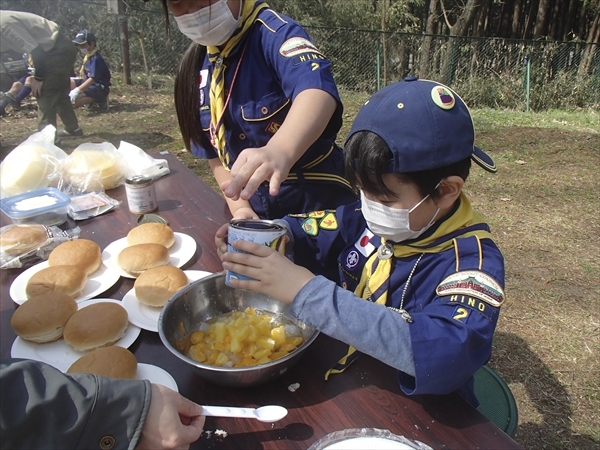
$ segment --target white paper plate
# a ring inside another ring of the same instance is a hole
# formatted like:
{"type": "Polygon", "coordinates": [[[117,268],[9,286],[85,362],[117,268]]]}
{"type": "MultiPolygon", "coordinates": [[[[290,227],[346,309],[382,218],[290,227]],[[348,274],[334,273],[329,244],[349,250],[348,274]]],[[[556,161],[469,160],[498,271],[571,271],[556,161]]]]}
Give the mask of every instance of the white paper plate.
{"type": "MultiPolygon", "coordinates": [[[[196,242],[191,236],[178,232],[174,233],[175,239],[174,244],[169,249],[171,265],[180,268],[190,260],[194,254],[197,246],[196,242]]],[[[118,273],[122,276],[128,278],[135,278],[137,277],[121,269],[118,263],[118,256],[122,250],[128,246],[126,236],[108,245],[102,252],[102,260],[105,265],[118,273]]]]}
{"type": "MultiPolygon", "coordinates": [[[[158,324],[160,313],[162,308],[151,307],[140,302],[135,295],[135,289],[132,289],[123,296],[123,305],[128,312],[130,322],[146,330],[154,332],[158,332],[158,324]]],[[[207,276],[212,275],[212,273],[198,270],[185,270],[184,272],[188,278],[188,283],[198,280],[207,276]]]]}
{"type": "MultiPolygon", "coordinates": [[[[70,367],[70,365],[86,353],[75,350],[62,339],[52,342],[40,344],[34,343],[17,337],[14,342],[11,349],[11,357],[16,358],[22,358],[35,360],[47,363],[64,372],[70,367]]],[[[114,345],[120,346],[126,348],[130,347],[135,341],[139,335],[141,330],[138,326],[129,323],[124,336],[118,341],[114,345]]],[[[78,305],[79,309],[92,304],[100,302],[112,302],[122,305],[121,301],[110,299],[93,299],[80,302],[78,305]]]]}
{"type": "MultiPolygon", "coordinates": [[[[90,299],[104,292],[114,285],[118,281],[120,274],[109,268],[105,265],[101,264],[98,270],[91,275],[88,279],[81,295],[75,299],[78,302],[90,299]]],[[[27,269],[18,276],[13,282],[10,287],[10,295],[13,301],[18,304],[22,304],[27,300],[26,287],[29,280],[34,274],[49,266],[48,261],[44,261],[27,269]]]]}
{"type": "Polygon", "coordinates": [[[332,444],[324,448],[324,450],[361,450],[359,449],[372,450],[386,449],[395,450],[414,450],[414,448],[406,444],[383,438],[371,437],[359,437],[357,438],[352,438],[332,444]]]}
{"type": "Polygon", "coordinates": [[[172,376],[167,372],[163,369],[157,366],[149,364],[142,363],[138,363],[137,370],[137,379],[144,380],[149,380],[151,383],[158,384],[165,386],[173,390],[178,392],[178,387],[176,382],[172,376]]]}

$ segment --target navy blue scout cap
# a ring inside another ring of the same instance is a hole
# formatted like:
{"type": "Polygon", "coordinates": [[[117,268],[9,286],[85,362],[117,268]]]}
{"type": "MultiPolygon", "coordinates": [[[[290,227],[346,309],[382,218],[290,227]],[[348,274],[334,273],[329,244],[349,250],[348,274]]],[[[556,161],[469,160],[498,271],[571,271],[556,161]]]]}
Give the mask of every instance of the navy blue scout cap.
{"type": "Polygon", "coordinates": [[[85,29],[78,32],[72,42],[79,44],[89,43],[96,42],[96,38],[94,34],[85,29]]]}
{"type": "Polygon", "coordinates": [[[394,155],[388,169],[388,173],[406,173],[434,169],[452,164],[469,157],[480,166],[490,172],[496,172],[497,168],[491,158],[474,144],[475,133],[472,118],[466,105],[456,93],[446,86],[433,81],[420,80],[412,76],[400,82],[389,85],[372,95],[359,111],[349,133],[348,138],[358,131],[369,131],[375,133],[387,143],[394,155]]]}

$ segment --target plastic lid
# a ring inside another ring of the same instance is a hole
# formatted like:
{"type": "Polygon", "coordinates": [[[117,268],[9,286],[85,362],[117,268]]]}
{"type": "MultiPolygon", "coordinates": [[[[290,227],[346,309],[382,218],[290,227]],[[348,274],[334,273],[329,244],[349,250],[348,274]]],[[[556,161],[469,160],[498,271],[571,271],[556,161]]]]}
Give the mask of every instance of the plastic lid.
{"type": "Polygon", "coordinates": [[[55,188],[51,187],[34,190],[24,193],[4,198],[0,200],[0,210],[12,219],[20,219],[58,210],[65,208],[70,204],[71,200],[67,195],[55,188]]]}

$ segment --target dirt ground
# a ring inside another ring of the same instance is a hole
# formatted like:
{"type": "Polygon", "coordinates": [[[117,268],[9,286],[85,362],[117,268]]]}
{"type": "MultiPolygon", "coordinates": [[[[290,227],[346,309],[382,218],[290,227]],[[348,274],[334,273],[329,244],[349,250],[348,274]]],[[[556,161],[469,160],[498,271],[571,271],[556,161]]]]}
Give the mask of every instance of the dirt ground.
{"type": "MultiPolygon", "coordinates": [[[[506,287],[507,301],[503,307],[494,343],[494,352],[490,364],[509,384],[517,401],[519,412],[519,426],[515,439],[527,449],[600,449],[600,243],[598,171],[600,167],[600,135],[598,130],[558,122],[547,127],[513,125],[488,127],[478,134],[478,144],[493,155],[500,170],[494,177],[474,168],[468,181],[466,190],[476,208],[488,219],[495,237],[505,256],[507,273],[506,287]]],[[[177,155],[202,178],[211,183],[212,178],[205,162],[195,160],[183,151],[170,91],[168,85],[150,92],[140,85],[118,86],[112,88],[109,113],[77,110],[85,137],[63,139],[61,146],[68,153],[81,143],[109,141],[117,147],[122,140],[136,145],[151,153],[167,149],[177,155]]],[[[36,101],[29,99],[20,111],[9,110],[9,115],[0,120],[0,158],[4,156],[36,129],[36,101]]],[[[345,120],[348,127],[357,109],[349,99],[345,120]]]]}

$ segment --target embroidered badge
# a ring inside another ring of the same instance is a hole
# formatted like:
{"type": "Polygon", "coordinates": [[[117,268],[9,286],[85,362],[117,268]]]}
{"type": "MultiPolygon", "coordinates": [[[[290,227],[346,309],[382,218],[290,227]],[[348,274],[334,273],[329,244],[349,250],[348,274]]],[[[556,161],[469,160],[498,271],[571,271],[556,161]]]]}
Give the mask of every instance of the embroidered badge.
{"type": "Polygon", "coordinates": [[[317,220],[313,218],[308,218],[302,223],[301,227],[305,233],[309,235],[310,236],[315,236],[318,234],[319,230],[317,220]]]}
{"type": "Polygon", "coordinates": [[[318,54],[322,54],[321,53],[314,44],[305,38],[301,37],[294,37],[285,41],[281,46],[279,50],[280,54],[285,57],[288,58],[304,53],[314,52],[318,54]]]}
{"type": "Polygon", "coordinates": [[[438,85],[431,89],[431,96],[435,104],[442,109],[449,110],[453,108],[455,104],[454,94],[445,86],[438,85]]]}
{"type": "Polygon", "coordinates": [[[265,131],[271,133],[271,134],[275,134],[278,130],[280,128],[281,124],[273,121],[269,123],[266,128],[265,131]]]}
{"type": "Polygon", "coordinates": [[[357,251],[353,250],[348,253],[348,254],[346,258],[346,268],[351,270],[352,269],[358,264],[359,260],[359,256],[357,251]]]}
{"type": "Polygon", "coordinates": [[[320,218],[325,217],[326,213],[326,211],[322,210],[323,211],[318,211],[310,212],[308,215],[308,217],[316,218],[320,218]]]}
{"type": "Polygon", "coordinates": [[[369,229],[366,229],[356,242],[355,246],[360,253],[367,257],[374,251],[376,247],[370,242],[374,235],[369,229]]]}
{"type": "Polygon", "coordinates": [[[204,69],[200,71],[199,76],[199,88],[201,89],[207,86],[208,78],[208,69],[204,69]]]}
{"type": "Polygon", "coordinates": [[[338,226],[337,220],[335,214],[331,213],[327,213],[327,215],[320,221],[319,226],[321,228],[325,230],[335,230],[339,227],[338,226]]]}
{"type": "Polygon", "coordinates": [[[448,276],[437,286],[436,291],[437,295],[442,296],[460,296],[471,297],[479,299],[488,304],[495,307],[500,307],[504,300],[504,292],[501,286],[493,278],[482,272],[474,270],[468,270],[455,273],[448,276]]]}

